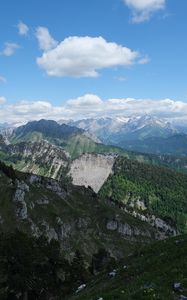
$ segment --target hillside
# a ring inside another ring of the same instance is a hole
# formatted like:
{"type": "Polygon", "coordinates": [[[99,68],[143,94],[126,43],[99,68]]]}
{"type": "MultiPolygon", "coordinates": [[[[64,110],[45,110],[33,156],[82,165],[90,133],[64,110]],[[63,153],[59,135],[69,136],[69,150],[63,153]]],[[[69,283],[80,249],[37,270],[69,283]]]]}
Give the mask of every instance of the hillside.
{"type": "Polygon", "coordinates": [[[70,257],[75,250],[79,249],[88,260],[100,248],[105,248],[112,256],[117,257],[124,256],[123,251],[128,254],[133,249],[139,246],[140,243],[144,243],[152,240],[156,238],[163,238],[163,233],[149,225],[110,205],[105,202],[101,202],[94,192],[90,189],[74,186],[68,181],[58,182],[52,179],[20,173],[5,165],[0,162],[0,190],[3,196],[0,199],[0,232],[13,232],[17,229],[30,235],[38,237],[42,235],[46,236],[49,240],[54,239],[59,241],[65,254],[70,257]],[[112,225],[115,220],[115,226],[112,225]]]}
{"type": "Polygon", "coordinates": [[[60,180],[63,175],[68,172],[69,156],[63,149],[52,144],[44,140],[33,142],[21,142],[19,143],[6,145],[6,144],[0,141],[0,159],[4,161],[5,163],[10,164],[19,171],[32,173],[60,180]]]}
{"type": "Polygon", "coordinates": [[[9,138],[9,142],[12,144],[16,144],[22,142],[38,142],[42,140],[46,140],[52,144],[58,146],[62,148],[67,152],[68,152],[72,159],[77,157],[84,153],[107,153],[112,152],[117,153],[121,153],[124,151],[117,147],[104,145],[96,142],[83,130],[76,127],[71,126],[64,124],[59,125],[57,122],[50,120],[42,120],[30,122],[23,126],[21,126],[14,130],[12,134],[9,138]]]}
{"type": "Polygon", "coordinates": [[[170,224],[176,226],[180,232],[187,232],[187,226],[186,228],[187,220],[187,176],[183,174],[177,173],[168,169],[141,163],[118,156],[113,167],[113,173],[109,176],[99,193],[104,200],[108,198],[117,203],[124,205],[130,210],[135,210],[145,217],[151,218],[150,213],[165,220],[170,224]]]}
{"type": "Polygon", "coordinates": [[[69,298],[72,300],[86,300],[90,299],[97,300],[99,299],[112,300],[116,299],[121,300],[127,299],[128,300],[149,300],[153,299],[166,300],[166,299],[185,300],[187,296],[187,236],[185,235],[179,237],[166,240],[166,241],[157,242],[138,250],[134,255],[116,265],[115,268],[114,277],[105,272],[89,282],[84,290],[69,298]]]}
{"type": "MultiPolygon", "coordinates": [[[[14,130],[12,135],[8,135],[9,140],[7,140],[7,136],[0,136],[0,159],[1,159],[8,164],[12,164],[17,169],[24,172],[28,172],[56,179],[59,179],[64,176],[64,173],[68,173],[72,166],[78,163],[83,159],[80,156],[88,153],[108,155],[114,155],[118,154],[130,159],[135,159],[135,160],[153,165],[159,165],[174,169],[178,171],[186,173],[187,171],[187,158],[183,157],[178,157],[166,155],[156,155],[132,152],[123,150],[117,147],[102,144],[94,141],[82,130],[66,125],[60,125],[54,121],[41,120],[36,122],[31,122],[14,130]]],[[[97,177],[97,170],[91,170],[88,163],[89,171],[90,176],[92,171],[95,178],[97,177]]],[[[78,183],[87,186],[89,185],[93,187],[92,183],[85,184],[85,180],[78,180],[78,183]]],[[[106,174],[108,174],[107,170],[103,178],[107,178],[106,174]]],[[[93,161],[92,156],[90,156],[90,161],[93,161]]],[[[99,185],[101,188],[103,181],[99,185]]],[[[74,178],[73,173],[71,173],[72,177],[74,178]]],[[[80,173],[79,169],[76,171],[80,173]]]]}
{"type": "Polygon", "coordinates": [[[131,141],[133,140],[124,141],[119,144],[118,145],[126,149],[131,150],[142,152],[157,154],[164,154],[180,156],[186,156],[187,154],[187,135],[185,134],[176,134],[169,137],[162,138],[160,137],[153,137],[147,138],[143,140],[137,140],[131,141]]]}

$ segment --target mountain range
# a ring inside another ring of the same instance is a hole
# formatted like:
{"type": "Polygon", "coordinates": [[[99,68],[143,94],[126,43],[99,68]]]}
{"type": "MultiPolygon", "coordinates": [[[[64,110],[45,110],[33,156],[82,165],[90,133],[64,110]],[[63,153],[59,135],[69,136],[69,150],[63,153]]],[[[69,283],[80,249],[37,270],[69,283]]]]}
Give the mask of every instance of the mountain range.
{"type": "MultiPolygon", "coordinates": [[[[0,265],[7,277],[0,272],[0,282],[2,282],[0,293],[4,298],[20,295],[34,293],[35,300],[44,289],[46,278],[41,268],[45,250],[45,264],[51,262],[49,247],[55,247],[52,251],[57,251],[54,242],[59,244],[61,255],[70,262],[70,267],[62,261],[55,262],[55,267],[48,266],[50,271],[53,267],[53,277],[56,283],[50,290],[50,297],[55,297],[58,288],[57,299],[103,299],[155,299],[170,299],[173,294],[177,300],[186,291],[185,272],[180,269],[185,264],[180,262],[185,260],[186,235],[179,237],[178,234],[187,234],[187,176],[186,172],[187,158],[179,156],[146,154],[128,151],[116,146],[98,143],[94,137],[96,132],[88,132],[72,124],[60,124],[54,121],[46,120],[40,120],[6,131],[1,130],[0,141],[0,190],[3,196],[0,200],[0,232],[6,235],[13,234],[10,238],[9,243],[10,250],[5,252],[3,245],[7,243],[7,237],[0,236],[0,265]],[[13,271],[5,273],[12,269],[12,257],[21,264],[18,273],[30,278],[29,282],[15,276],[13,271]],[[31,272],[25,267],[31,259],[28,244],[37,243],[37,252],[31,256],[34,263],[34,271],[31,272]],[[171,286],[177,279],[183,288],[176,292],[171,286]],[[67,280],[68,291],[63,288],[69,273],[74,280],[73,284],[67,280]],[[162,281],[159,272],[169,272],[162,281]],[[76,292],[77,288],[84,283],[84,290],[76,292]],[[10,277],[17,281],[13,289],[10,277]],[[74,258],[78,254],[78,261],[74,267],[74,258]],[[141,270],[146,270],[148,277],[144,276],[141,270]],[[20,248],[23,260],[18,257],[20,248]],[[128,282],[128,287],[123,285],[124,280],[128,282]],[[14,244],[20,239],[20,245],[14,244]],[[175,259],[171,264],[167,260],[175,259]],[[180,254],[181,260],[175,258],[180,254]],[[19,287],[17,282],[23,282],[19,287]],[[27,237],[32,240],[27,241],[27,237]]],[[[130,121],[129,132],[142,133],[144,129],[149,136],[148,130],[150,122],[162,128],[162,137],[156,137],[162,140],[181,136],[172,126],[147,118],[143,120],[130,121]]],[[[47,290],[43,299],[48,299],[47,290]]],[[[115,129],[109,126],[110,131],[115,129]]],[[[157,128],[154,132],[160,132],[157,128]]],[[[51,278],[49,273],[49,282],[51,278]]]]}
{"type": "Polygon", "coordinates": [[[117,146],[122,148],[128,150],[146,153],[159,154],[163,154],[180,155],[182,156],[187,154],[187,135],[176,127],[167,121],[156,117],[147,115],[146,115],[127,118],[129,117],[111,117],[92,119],[86,119],[75,121],[70,121],[68,124],[72,125],[85,130],[94,135],[104,144],[109,144],[117,146]]]}

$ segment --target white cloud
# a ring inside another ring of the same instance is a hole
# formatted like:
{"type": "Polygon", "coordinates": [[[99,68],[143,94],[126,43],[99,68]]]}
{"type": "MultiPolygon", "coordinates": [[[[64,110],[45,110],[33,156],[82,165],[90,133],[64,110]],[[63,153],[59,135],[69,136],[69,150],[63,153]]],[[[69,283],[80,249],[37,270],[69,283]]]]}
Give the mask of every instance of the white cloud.
{"type": "Polygon", "coordinates": [[[1,76],[0,77],[0,83],[6,83],[7,81],[7,79],[5,77],[1,76]]]}
{"type": "Polygon", "coordinates": [[[0,54],[6,56],[11,56],[15,53],[16,49],[20,48],[20,46],[18,44],[14,43],[7,43],[9,42],[5,43],[5,46],[3,50],[0,54]]]}
{"type": "Polygon", "coordinates": [[[6,102],[6,98],[2,96],[0,96],[0,104],[4,104],[6,102]]]}
{"type": "Polygon", "coordinates": [[[143,21],[149,20],[153,13],[165,7],[165,0],[123,0],[126,5],[132,10],[132,21],[136,23],[145,22],[143,21]]]}
{"type": "Polygon", "coordinates": [[[44,69],[49,76],[54,76],[61,77],[65,76],[72,77],[95,77],[99,75],[98,71],[102,69],[115,67],[122,66],[129,66],[135,63],[138,63],[137,60],[140,56],[139,53],[128,48],[111,42],[107,42],[103,37],[91,37],[87,36],[83,37],[73,36],[75,37],[69,37],[65,39],[52,50],[47,51],[47,47],[44,45],[41,47],[46,50],[41,57],[37,58],[37,62],[40,67],[44,69]]]}
{"type": "Polygon", "coordinates": [[[72,107],[77,107],[81,108],[81,109],[85,107],[86,108],[91,108],[102,104],[103,103],[101,99],[96,95],[90,94],[86,94],[86,95],[79,97],[75,99],[71,99],[67,101],[67,105],[71,106],[72,107]]]}
{"type": "Polygon", "coordinates": [[[71,112],[65,109],[65,107],[61,106],[53,106],[50,102],[46,101],[33,101],[23,100],[16,103],[3,105],[0,110],[0,122],[16,123],[21,124],[21,123],[25,123],[31,120],[38,120],[43,118],[48,119],[52,119],[57,120],[61,118],[61,116],[70,116],[71,112]]]}
{"type": "Polygon", "coordinates": [[[21,21],[20,20],[17,26],[19,34],[20,35],[26,36],[28,34],[29,28],[26,24],[21,21]]]}
{"type": "Polygon", "coordinates": [[[23,123],[32,120],[38,120],[43,118],[56,120],[63,119],[79,119],[92,117],[111,116],[123,116],[142,115],[147,114],[164,118],[170,121],[174,120],[176,122],[187,122],[187,103],[180,101],[176,101],[169,99],[154,100],[150,99],[120,98],[104,100],[96,95],[90,94],[86,94],[86,95],[73,99],[68,100],[60,106],[54,106],[48,101],[21,101],[11,104],[5,103],[6,99],[4,97],[0,97],[1,108],[0,111],[0,122],[6,122],[13,123],[11,122],[23,123]]]}
{"type": "Polygon", "coordinates": [[[58,43],[57,41],[53,39],[53,38],[50,34],[47,28],[45,27],[38,27],[36,30],[36,35],[40,48],[41,49],[45,51],[46,51],[50,50],[56,47],[58,43]]]}

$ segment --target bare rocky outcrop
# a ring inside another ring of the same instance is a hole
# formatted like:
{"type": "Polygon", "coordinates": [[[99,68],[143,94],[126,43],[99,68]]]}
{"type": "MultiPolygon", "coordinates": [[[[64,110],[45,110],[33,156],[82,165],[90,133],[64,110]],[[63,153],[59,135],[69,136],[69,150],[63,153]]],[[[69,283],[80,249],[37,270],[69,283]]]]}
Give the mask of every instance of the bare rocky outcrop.
{"type": "Polygon", "coordinates": [[[112,172],[113,164],[114,164],[115,156],[113,155],[91,154],[85,154],[80,157],[74,160],[71,165],[70,168],[69,174],[72,178],[73,180],[73,184],[76,185],[88,187],[89,186],[97,193],[100,189],[108,177],[112,172]]]}
{"type": "Polygon", "coordinates": [[[4,152],[8,155],[13,158],[15,157],[18,161],[21,160],[21,163],[18,169],[23,172],[27,172],[35,174],[42,175],[55,179],[60,179],[63,172],[68,166],[69,158],[69,154],[60,147],[54,145],[45,140],[38,141],[32,142],[22,142],[15,144],[6,145],[1,143],[1,137],[0,140],[0,149],[2,148],[4,152]]]}
{"type": "Polygon", "coordinates": [[[140,229],[137,227],[130,226],[129,224],[125,223],[123,223],[115,219],[113,220],[108,220],[106,226],[107,229],[109,230],[116,231],[124,236],[134,237],[135,236],[142,236],[146,237],[151,238],[151,232],[147,230],[140,229]]]}
{"type": "Polygon", "coordinates": [[[16,206],[16,216],[20,219],[22,220],[27,219],[28,215],[27,214],[27,205],[25,201],[25,196],[26,192],[29,192],[29,187],[25,182],[16,180],[16,190],[14,195],[13,202],[15,202],[16,206]]]}
{"type": "MultiPolygon", "coordinates": [[[[133,211],[131,214],[133,216],[145,222],[146,222],[157,229],[161,232],[164,234],[162,235],[171,236],[176,236],[177,234],[177,230],[162,219],[153,215],[148,215],[150,214],[144,215],[138,212],[133,211]]],[[[127,212],[129,213],[128,209],[127,212]]]]}

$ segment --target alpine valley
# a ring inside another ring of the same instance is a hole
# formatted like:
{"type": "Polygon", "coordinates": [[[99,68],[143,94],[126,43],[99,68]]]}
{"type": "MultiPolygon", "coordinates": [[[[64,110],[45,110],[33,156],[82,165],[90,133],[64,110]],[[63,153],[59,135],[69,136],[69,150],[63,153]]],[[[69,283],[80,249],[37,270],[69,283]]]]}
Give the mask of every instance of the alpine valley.
{"type": "Polygon", "coordinates": [[[7,124],[1,126],[0,145],[0,222],[1,237],[0,242],[0,299],[83,299],[87,300],[112,299],[184,299],[187,289],[186,257],[187,249],[187,160],[185,149],[186,135],[162,120],[145,116],[131,119],[108,118],[66,122],[47,120],[33,121],[18,127],[13,127],[7,124]],[[149,139],[174,142],[181,140],[184,146],[180,148],[180,154],[173,146],[173,151],[166,151],[167,143],[158,156],[156,151],[140,149],[141,153],[129,151],[131,142],[147,143],[149,139]]]}

